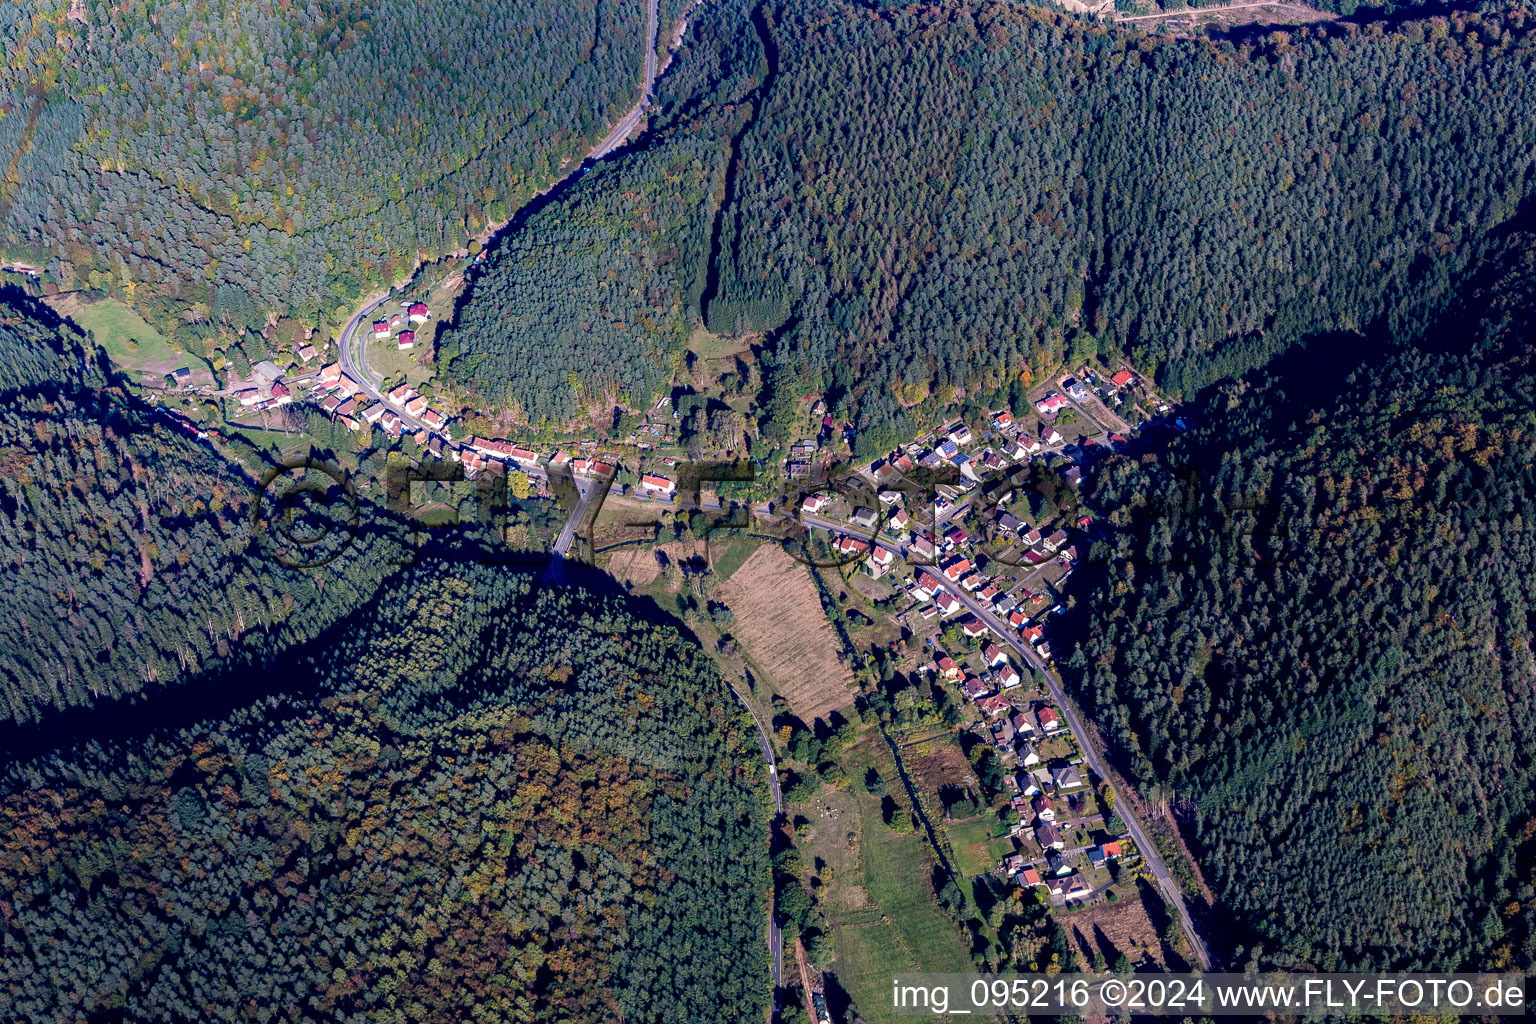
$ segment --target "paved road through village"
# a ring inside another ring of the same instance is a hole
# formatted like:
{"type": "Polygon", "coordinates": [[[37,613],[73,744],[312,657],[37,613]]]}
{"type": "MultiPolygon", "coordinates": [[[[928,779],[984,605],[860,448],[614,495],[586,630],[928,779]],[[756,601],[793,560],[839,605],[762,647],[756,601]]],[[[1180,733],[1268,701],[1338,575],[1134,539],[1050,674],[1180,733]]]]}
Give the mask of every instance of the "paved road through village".
{"type": "MultiPolygon", "coordinates": [[[[1060,709],[1072,733],[1077,737],[1089,769],[1114,791],[1105,764],[1068,697],[1033,648],[1024,643],[1004,621],[961,588],[955,587],[950,590],[964,607],[983,622],[1027,664],[1045,679],[1050,696],[1060,709]]],[[[1207,942],[1197,929],[1183,896],[1157,849],[1150,840],[1132,807],[1116,795],[1115,806],[1169,904],[1175,908],[1197,959],[1204,970],[1212,970],[1213,963],[1207,942]]],[[[872,531],[815,515],[801,514],[797,520],[805,525],[867,541],[875,539],[872,531]]],[[[879,543],[895,550],[903,557],[908,557],[908,545],[882,536],[879,543]]],[[[758,517],[795,521],[797,516],[759,512],[758,517]]]]}

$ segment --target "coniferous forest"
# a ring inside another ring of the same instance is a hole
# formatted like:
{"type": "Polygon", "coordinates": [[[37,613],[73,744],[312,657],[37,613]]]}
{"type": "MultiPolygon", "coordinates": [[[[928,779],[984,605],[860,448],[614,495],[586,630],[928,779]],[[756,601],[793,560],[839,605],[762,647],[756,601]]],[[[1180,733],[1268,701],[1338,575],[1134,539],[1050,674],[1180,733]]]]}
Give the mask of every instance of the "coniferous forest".
{"type": "MultiPolygon", "coordinates": [[[[760,1019],[768,996],[764,925],[767,867],[764,773],[752,725],[702,651],[616,602],[573,588],[530,589],[531,575],[442,565],[417,569],[362,614],[288,660],[280,670],[314,697],[273,696],[180,729],[94,739],[0,766],[0,831],[0,992],[9,1018],[37,1022],[86,1020],[668,1022],[760,1019]]],[[[240,686],[239,678],[211,678],[204,686],[240,686]]]]}
{"type": "Polygon", "coordinates": [[[1291,29],[1244,41],[1149,37],[1006,3],[869,7],[854,3],[724,1],[700,12],[660,93],[659,123],[638,152],[591,175],[498,251],[467,301],[450,341],[451,373],[480,396],[533,418],[566,418],[589,402],[644,403],[679,351],[688,316],[719,333],[764,335],[772,430],[774,402],[823,391],[855,422],[870,453],[910,434],[912,406],[947,403],[955,386],[991,393],[1073,351],[1127,351],[1181,394],[1263,363],[1313,330],[1365,328],[1468,265],[1477,239],[1513,216],[1536,184],[1536,23],[1520,8],[1415,21],[1291,29]],[[561,344],[538,350],[557,321],[561,344]]]}
{"type": "Polygon", "coordinates": [[[0,246],[47,268],[61,286],[109,292],[131,281],[135,304],[190,346],[223,329],[259,328],[270,312],[313,324],[351,306],[367,290],[408,273],[414,262],[461,249],[488,225],[505,219],[636,100],[646,23],[645,5],[614,0],[565,0],[557,4],[487,0],[447,3],[181,3],[87,0],[80,21],[70,18],[71,0],[45,0],[0,8],[0,36],[10,57],[0,75],[0,154],[9,170],[0,190],[0,246]]]}
{"type": "Polygon", "coordinates": [[[261,482],[205,441],[196,440],[128,391],[99,349],[40,303],[14,293],[10,303],[0,303],[0,559],[6,572],[5,643],[0,649],[0,720],[38,720],[55,711],[157,690],[217,663],[244,662],[310,638],[371,596],[391,572],[390,549],[365,535],[348,549],[348,559],[327,574],[290,567],[263,547],[253,506],[262,499],[261,482]]]}
{"type": "Polygon", "coordinates": [[[1171,798],[1199,840],[1197,855],[1224,909],[1235,915],[1240,955],[1283,968],[1528,969],[1536,960],[1536,798],[1529,773],[1536,744],[1536,665],[1530,648],[1536,603],[1536,459],[1536,243],[1521,236],[1502,241],[1466,296],[1425,336],[1363,361],[1345,339],[1329,336],[1253,380],[1224,384],[1200,408],[1200,424],[1157,453],[1112,460],[1099,475],[1088,502],[1121,528],[1093,554],[1100,574],[1075,616],[1082,643],[1067,672],[1127,770],[1149,792],[1171,798]]]}

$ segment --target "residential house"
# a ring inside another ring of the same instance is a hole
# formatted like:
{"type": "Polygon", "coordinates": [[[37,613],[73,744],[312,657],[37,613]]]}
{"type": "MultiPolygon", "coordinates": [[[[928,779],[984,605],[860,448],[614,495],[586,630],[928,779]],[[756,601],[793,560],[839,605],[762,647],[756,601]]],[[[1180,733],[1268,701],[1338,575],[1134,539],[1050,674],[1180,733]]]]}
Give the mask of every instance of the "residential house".
{"type": "Polygon", "coordinates": [[[1013,722],[1016,730],[1020,735],[1033,734],[1036,728],[1035,723],[1029,715],[1023,711],[1017,711],[1013,716],[1013,722]]]}
{"type": "Polygon", "coordinates": [[[1067,542],[1069,536],[1064,529],[1059,529],[1044,540],[1043,545],[1048,551],[1055,552],[1067,542]]]}
{"type": "Polygon", "coordinates": [[[967,697],[974,700],[979,700],[989,695],[990,691],[984,682],[978,678],[968,676],[963,682],[962,687],[967,697]]]}
{"type": "Polygon", "coordinates": [[[1010,878],[1025,869],[1026,862],[1022,855],[1017,853],[1013,853],[1005,856],[1002,861],[1002,867],[1010,878]]]}
{"type": "Polygon", "coordinates": [[[1012,746],[1015,736],[1015,732],[1010,719],[1004,718],[1003,720],[993,725],[991,730],[995,745],[1002,751],[1006,751],[1012,746]]]}
{"type": "Polygon", "coordinates": [[[1112,383],[1118,388],[1126,388],[1134,385],[1138,379],[1129,371],[1125,370],[1121,370],[1114,374],[1111,378],[1112,383]]]}
{"type": "Polygon", "coordinates": [[[357,403],[355,399],[348,398],[337,406],[334,411],[336,416],[341,417],[354,417],[357,413],[357,403]]]}
{"type": "Polygon", "coordinates": [[[954,596],[946,592],[937,595],[935,603],[943,616],[950,616],[962,610],[963,606],[954,596]]]}
{"type": "Polygon", "coordinates": [[[1027,525],[1007,511],[1000,513],[997,519],[997,525],[1000,530],[1011,533],[1020,534],[1027,529],[1027,525]]]}
{"type": "Polygon", "coordinates": [[[878,521],[878,514],[872,509],[856,506],[848,520],[855,525],[868,529],[873,528],[878,521]]]}
{"type": "Polygon", "coordinates": [[[1056,820],[1055,806],[1051,798],[1042,793],[1034,796],[1031,802],[1031,808],[1039,821],[1050,823],[1056,820]]]}
{"type": "Polygon", "coordinates": [[[1123,855],[1120,841],[1110,841],[1102,844],[1100,848],[1103,856],[1106,860],[1118,859],[1123,855]]]}
{"type": "Polygon", "coordinates": [[[840,554],[847,556],[854,556],[862,554],[870,547],[868,542],[847,536],[841,536],[833,547],[840,554]]]}
{"type": "Polygon", "coordinates": [[[888,527],[895,530],[904,531],[908,529],[912,522],[911,518],[907,512],[901,508],[897,508],[892,513],[888,521],[888,527]]]}
{"type": "Polygon", "coordinates": [[[262,394],[258,389],[253,388],[241,390],[235,393],[234,396],[239,402],[241,406],[246,407],[253,406],[264,400],[262,394]]]}
{"type": "Polygon", "coordinates": [[[894,552],[887,548],[875,545],[865,563],[868,574],[873,578],[880,579],[894,564],[894,552]]]}
{"type": "Polygon", "coordinates": [[[1039,872],[1037,868],[1033,866],[1026,866],[1019,873],[1019,877],[1024,885],[1033,886],[1037,886],[1042,884],[1042,880],[1039,872]]]}
{"type": "Polygon", "coordinates": [[[389,337],[390,333],[390,325],[387,319],[374,322],[373,327],[373,331],[375,339],[384,339],[389,337]]]}
{"type": "Polygon", "coordinates": [[[419,324],[424,322],[428,319],[429,313],[429,309],[426,304],[417,302],[411,305],[407,310],[410,322],[414,324],[419,324]]]}
{"type": "Polygon", "coordinates": [[[1035,839],[1043,850],[1060,850],[1064,848],[1064,842],[1057,828],[1052,823],[1043,823],[1034,830],[1035,839]]]}
{"type": "Polygon", "coordinates": [[[1056,430],[1054,426],[1047,424],[1042,424],[1039,436],[1042,443],[1048,445],[1060,444],[1064,439],[1062,435],[1056,430]]]}
{"type": "Polygon", "coordinates": [[[1028,742],[1020,742],[1015,748],[1021,764],[1027,767],[1039,764],[1041,760],[1034,745],[1028,742]]]}
{"type": "Polygon", "coordinates": [[[989,633],[989,628],[985,623],[974,617],[969,617],[961,623],[962,632],[969,638],[976,638],[984,636],[989,633]]]}
{"type": "Polygon", "coordinates": [[[446,421],[442,415],[436,411],[431,409],[424,409],[420,415],[422,422],[430,429],[436,431],[441,431],[444,426],[446,421]]]}
{"type": "Polygon", "coordinates": [[[959,678],[961,673],[959,668],[952,658],[946,655],[941,655],[936,662],[936,666],[939,673],[944,679],[955,680],[959,678]]]}
{"type": "Polygon", "coordinates": [[[418,395],[405,403],[405,412],[413,416],[420,416],[427,408],[427,399],[422,396],[418,395]]]}
{"type": "Polygon", "coordinates": [[[890,506],[898,504],[902,501],[903,496],[900,492],[891,490],[884,490],[879,493],[878,498],[881,503],[890,506]]]}
{"type": "Polygon", "coordinates": [[[969,443],[974,439],[971,431],[967,425],[961,423],[948,433],[948,437],[953,443],[957,445],[969,443]]]}
{"type": "Polygon", "coordinates": [[[1073,870],[1065,857],[1055,850],[1048,850],[1045,857],[1048,870],[1053,877],[1061,878],[1071,874],[1073,870]]]}
{"type": "Polygon", "coordinates": [[[998,411],[993,417],[992,422],[994,427],[999,430],[1006,430],[1014,425],[1014,421],[1010,410],[1005,410],[998,411]]]}
{"type": "Polygon", "coordinates": [[[913,538],[911,545],[914,554],[926,563],[931,563],[937,554],[937,550],[932,540],[925,536],[918,536],[913,538]]]}
{"type": "Polygon", "coordinates": [[[341,379],[341,367],[339,363],[333,363],[322,367],[319,373],[318,381],[322,384],[329,384],[337,382],[341,379]]]}
{"type": "Polygon", "coordinates": [[[972,571],[971,563],[966,559],[962,557],[951,561],[949,565],[943,568],[943,575],[952,582],[957,582],[972,571]]]}
{"type": "Polygon", "coordinates": [[[802,511],[811,514],[819,513],[826,508],[829,503],[830,499],[826,494],[814,494],[805,498],[801,506],[802,511]]]}
{"type": "Polygon", "coordinates": [[[1041,535],[1038,529],[1030,528],[1021,535],[1021,539],[1026,545],[1033,546],[1040,541],[1041,535]]]}
{"type": "Polygon", "coordinates": [[[1094,888],[1079,875],[1073,875],[1067,881],[1065,888],[1060,894],[1064,902],[1085,899],[1093,894],[1094,888]]]}
{"type": "Polygon", "coordinates": [[[1051,775],[1052,781],[1058,791],[1072,789],[1083,785],[1082,779],[1076,767],[1071,765],[1051,769],[1051,775]]]}
{"type": "Polygon", "coordinates": [[[996,672],[997,677],[1005,689],[1010,689],[1019,686],[1021,682],[1021,678],[1017,670],[1007,661],[996,672]]]}
{"type": "Polygon", "coordinates": [[[1052,414],[1068,406],[1070,402],[1063,396],[1051,391],[1044,398],[1036,403],[1037,411],[1043,416],[1052,414]]]}
{"type": "MultiPolygon", "coordinates": [[[[1003,695],[993,695],[983,697],[977,700],[978,708],[990,716],[1002,715],[1012,710],[1012,704],[1003,695]]],[[[1009,726],[1011,732],[1011,722],[1009,726]]]]}
{"type": "Polygon", "coordinates": [[[1058,713],[1052,707],[1042,707],[1036,713],[1036,718],[1041,732],[1046,735],[1051,735],[1060,730],[1061,725],[1058,713]]]}
{"type": "Polygon", "coordinates": [[[919,571],[911,592],[918,601],[925,601],[944,591],[944,587],[936,577],[925,571],[919,571]]]}
{"type": "Polygon", "coordinates": [[[307,363],[316,357],[318,353],[316,348],[311,345],[303,345],[297,351],[297,355],[301,362],[307,363]]]}
{"type": "Polygon", "coordinates": [[[396,338],[399,351],[408,351],[414,349],[415,337],[415,332],[410,330],[404,330],[399,333],[396,338]]]}
{"type": "Polygon", "coordinates": [[[404,407],[409,400],[416,397],[417,393],[408,385],[402,384],[390,391],[385,397],[388,402],[398,407],[404,407]]]}
{"type": "Polygon", "coordinates": [[[341,404],[341,398],[334,396],[327,396],[321,403],[322,411],[329,415],[333,415],[341,404]]]}
{"type": "Polygon", "coordinates": [[[1090,399],[1091,395],[1087,387],[1081,382],[1074,378],[1068,377],[1062,381],[1063,386],[1069,395],[1078,401],[1086,401],[1090,399]]]}
{"type": "Polygon", "coordinates": [[[641,480],[642,488],[648,492],[669,498],[673,496],[676,489],[675,482],[663,476],[648,474],[643,474],[641,480]]]}

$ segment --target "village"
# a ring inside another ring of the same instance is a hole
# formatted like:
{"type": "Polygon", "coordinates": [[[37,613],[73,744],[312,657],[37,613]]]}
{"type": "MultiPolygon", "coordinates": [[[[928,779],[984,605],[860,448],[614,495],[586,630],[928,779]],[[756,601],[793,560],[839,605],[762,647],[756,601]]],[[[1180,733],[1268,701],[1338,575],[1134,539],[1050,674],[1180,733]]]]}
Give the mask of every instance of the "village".
{"type": "MultiPolygon", "coordinates": [[[[834,488],[807,493],[794,511],[799,523],[828,538],[835,565],[875,580],[886,578],[907,599],[894,620],[921,638],[932,658],[922,669],[937,685],[951,688],[970,708],[965,727],[995,752],[1012,815],[1004,836],[990,836],[996,874],[1043,892],[1055,907],[1092,900],[1143,859],[1085,762],[1080,744],[1047,689],[1045,675],[1053,664],[1049,619],[1063,609],[1059,595],[1096,530],[1093,518],[1076,510],[1075,489],[1093,460],[1129,445],[1136,431],[1111,411],[1134,395],[1163,415],[1170,411],[1128,367],[1104,375],[1086,367],[1057,377],[1037,395],[1027,416],[996,409],[984,426],[955,421],[855,470],[834,488]]],[[[786,472],[792,479],[811,479],[816,442],[808,439],[792,450],[786,472]]]]}

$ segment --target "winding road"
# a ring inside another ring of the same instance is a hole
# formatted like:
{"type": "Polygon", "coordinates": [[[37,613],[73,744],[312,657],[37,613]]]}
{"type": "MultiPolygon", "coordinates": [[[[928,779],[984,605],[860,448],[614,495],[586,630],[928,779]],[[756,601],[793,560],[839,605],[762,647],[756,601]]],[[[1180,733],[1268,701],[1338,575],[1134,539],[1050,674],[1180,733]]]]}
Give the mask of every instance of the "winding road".
{"type": "MultiPolygon", "coordinates": [[[[582,173],[590,162],[607,157],[632,135],[642,120],[652,98],[657,71],[656,41],[659,29],[659,0],[648,0],[648,18],[640,96],[635,104],[588,153],[587,158],[550,186],[554,187],[563,181],[582,173]]],[[[358,330],[368,317],[391,297],[392,291],[369,298],[347,323],[338,337],[339,361],[344,373],[359,384],[362,391],[374,400],[383,401],[379,383],[367,367],[366,354],[367,335],[358,330]]],[[[396,412],[404,422],[418,430],[429,429],[419,420],[396,408],[396,412]]],[[[562,533],[567,551],[572,539],[562,533]]]]}

